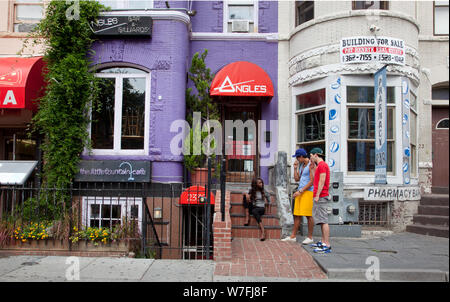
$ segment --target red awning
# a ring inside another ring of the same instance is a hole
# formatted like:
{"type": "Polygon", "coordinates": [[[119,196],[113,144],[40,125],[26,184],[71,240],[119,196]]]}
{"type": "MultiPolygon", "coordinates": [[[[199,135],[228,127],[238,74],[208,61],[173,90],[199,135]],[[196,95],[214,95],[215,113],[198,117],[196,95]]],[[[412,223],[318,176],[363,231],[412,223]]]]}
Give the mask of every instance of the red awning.
{"type": "Polygon", "coordinates": [[[247,96],[270,97],[274,96],[272,81],[265,71],[257,65],[246,61],[239,61],[227,65],[219,71],[212,82],[210,93],[211,96],[247,96]]]}
{"type": "Polygon", "coordinates": [[[33,100],[43,95],[44,91],[44,79],[42,75],[42,71],[44,64],[42,57],[23,58],[17,57],[7,57],[3,58],[0,58],[0,109],[4,108],[11,109],[29,109],[35,111],[37,108],[36,104],[33,104],[33,100]]]}
{"type": "MultiPolygon", "coordinates": [[[[207,202],[206,198],[207,194],[205,187],[201,186],[192,186],[183,191],[183,192],[180,197],[179,203],[183,205],[203,205],[207,203],[207,202]]],[[[211,191],[210,194],[210,204],[214,205],[215,203],[215,199],[214,195],[211,191]]]]}

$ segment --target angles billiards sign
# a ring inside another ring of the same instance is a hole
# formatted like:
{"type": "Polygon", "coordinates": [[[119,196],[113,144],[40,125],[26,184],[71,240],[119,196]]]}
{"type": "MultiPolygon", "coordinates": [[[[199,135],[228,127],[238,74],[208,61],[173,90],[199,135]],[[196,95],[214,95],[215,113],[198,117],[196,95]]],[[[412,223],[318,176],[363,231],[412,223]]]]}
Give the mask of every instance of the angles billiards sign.
{"type": "Polygon", "coordinates": [[[151,37],[152,29],[152,18],[149,16],[99,16],[96,21],[91,21],[90,24],[91,29],[95,35],[100,36],[142,36],[151,37]]]}

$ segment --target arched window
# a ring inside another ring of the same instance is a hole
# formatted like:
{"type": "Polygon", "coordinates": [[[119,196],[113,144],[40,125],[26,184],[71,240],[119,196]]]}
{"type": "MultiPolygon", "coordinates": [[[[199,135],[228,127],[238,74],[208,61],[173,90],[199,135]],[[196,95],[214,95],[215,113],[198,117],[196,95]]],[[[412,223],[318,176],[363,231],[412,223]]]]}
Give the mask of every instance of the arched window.
{"type": "Polygon", "coordinates": [[[122,66],[103,69],[97,71],[96,75],[100,80],[100,92],[99,105],[97,110],[92,110],[92,121],[90,131],[92,143],[93,153],[97,155],[115,155],[119,154],[128,155],[148,155],[148,131],[144,130],[149,128],[150,84],[150,73],[137,68],[122,66]]]}
{"type": "Polygon", "coordinates": [[[449,127],[449,118],[445,118],[441,119],[438,123],[437,122],[436,129],[447,129],[448,131],[449,127]]]}

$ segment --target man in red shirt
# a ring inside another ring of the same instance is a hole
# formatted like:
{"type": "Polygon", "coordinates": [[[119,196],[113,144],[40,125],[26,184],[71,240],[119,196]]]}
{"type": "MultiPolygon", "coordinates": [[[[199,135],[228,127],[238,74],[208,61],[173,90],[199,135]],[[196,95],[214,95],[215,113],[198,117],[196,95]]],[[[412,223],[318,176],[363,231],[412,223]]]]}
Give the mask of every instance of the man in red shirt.
{"type": "Polygon", "coordinates": [[[310,246],[315,247],[314,252],[321,253],[331,253],[331,246],[329,242],[329,228],[328,221],[327,204],[330,199],[329,196],[330,170],[328,165],[324,160],[324,151],[320,148],[313,148],[310,152],[310,157],[316,166],[314,174],[314,180],[313,184],[314,188],[313,195],[313,217],[315,224],[321,225],[322,235],[322,240],[310,246]]]}

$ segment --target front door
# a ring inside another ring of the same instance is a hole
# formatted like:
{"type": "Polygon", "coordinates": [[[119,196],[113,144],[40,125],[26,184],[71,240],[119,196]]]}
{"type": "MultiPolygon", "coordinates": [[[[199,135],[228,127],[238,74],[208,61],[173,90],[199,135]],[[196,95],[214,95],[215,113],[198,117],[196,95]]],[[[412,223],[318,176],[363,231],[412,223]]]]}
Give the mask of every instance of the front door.
{"type": "Polygon", "coordinates": [[[432,161],[433,165],[432,174],[432,187],[449,187],[449,120],[448,107],[441,108],[437,107],[432,107],[432,161]]]}
{"type": "Polygon", "coordinates": [[[233,105],[225,107],[224,120],[233,121],[236,126],[241,125],[245,126],[240,128],[233,127],[233,133],[225,133],[224,137],[225,155],[227,166],[227,182],[239,182],[250,183],[253,178],[259,175],[258,154],[258,126],[259,110],[258,106],[245,106],[233,105]]]}

